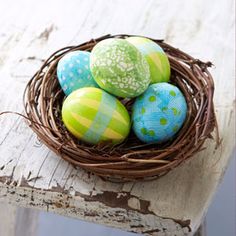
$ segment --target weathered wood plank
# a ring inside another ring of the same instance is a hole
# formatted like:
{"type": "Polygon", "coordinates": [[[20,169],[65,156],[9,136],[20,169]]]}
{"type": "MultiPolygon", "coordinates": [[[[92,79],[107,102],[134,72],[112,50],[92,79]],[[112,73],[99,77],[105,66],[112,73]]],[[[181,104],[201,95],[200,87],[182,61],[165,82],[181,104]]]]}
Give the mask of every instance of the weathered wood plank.
{"type": "Polygon", "coordinates": [[[154,1],[127,1],[123,0],[105,1],[100,0],[94,1],[90,0],[70,1],[70,5],[62,1],[51,1],[41,0],[35,8],[33,1],[20,0],[15,2],[13,6],[8,2],[0,3],[0,78],[1,82],[0,91],[0,110],[13,110],[21,112],[23,109],[21,101],[24,88],[30,77],[38,68],[44,59],[57,49],[69,44],[76,44],[107,33],[121,33],[140,34],[158,38],[165,38],[170,43],[201,59],[213,61],[215,67],[212,71],[216,84],[215,102],[221,136],[223,140],[220,148],[216,150],[213,142],[208,141],[205,145],[207,149],[164,177],[158,180],[147,182],[117,184],[106,182],[95,176],[89,175],[83,170],[77,170],[40,144],[36,137],[26,125],[21,118],[10,116],[0,117],[0,198],[13,204],[47,210],[68,216],[80,218],[140,233],[164,235],[187,235],[189,230],[188,225],[190,219],[190,226],[193,232],[198,228],[228,163],[230,155],[234,147],[234,141],[230,133],[235,130],[234,77],[234,15],[233,0],[227,1],[221,0],[215,5],[213,1],[193,0],[187,2],[183,0],[170,3],[154,1]]]}

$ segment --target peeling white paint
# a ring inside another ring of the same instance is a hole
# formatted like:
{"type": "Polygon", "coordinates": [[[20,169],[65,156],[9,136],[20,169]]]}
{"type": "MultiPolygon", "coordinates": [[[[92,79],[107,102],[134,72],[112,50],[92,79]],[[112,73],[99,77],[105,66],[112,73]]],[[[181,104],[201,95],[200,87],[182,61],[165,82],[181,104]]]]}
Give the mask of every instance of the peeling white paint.
{"type": "Polygon", "coordinates": [[[234,14],[230,14],[233,4],[233,0],[227,1],[219,0],[216,5],[214,1],[193,0],[187,3],[183,0],[170,2],[164,2],[160,4],[155,1],[127,1],[123,0],[117,1],[88,0],[72,1],[65,12],[63,2],[41,0],[37,5],[37,11],[33,15],[31,11],[34,3],[25,0],[17,1],[9,9],[8,2],[0,8],[0,14],[5,20],[0,23],[0,75],[1,79],[0,94],[0,110],[12,110],[22,112],[23,108],[21,101],[24,88],[31,75],[39,68],[39,64],[53,52],[61,47],[71,44],[76,44],[107,33],[120,33],[124,32],[150,36],[156,38],[166,38],[167,42],[202,60],[211,60],[216,67],[211,70],[216,83],[215,102],[221,136],[223,140],[221,149],[214,150],[214,142],[208,141],[205,145],[207,149],[160,179],[156,180],[133,183],[113,183],[105,181],[80,169],[76,169],[40,144],[37,138],[28,127],[21,118],[9,115],[0,116],[0,199],[17,205],[51,211],[63,215],[79,218],[136,232],[147,232],[151,230],[159,230],[158,235],[187,235],[188,229],[168,218],[183,220],[191,220],[191,228],[195,231],[201,222],[225,170],[234,146],[232,130],[235,130],[234,77],[234,14]],[[31,16],[30,22],[24,17],[11,17],[14,13],[31,16]],[[51,9],[64,17],[56,18],[51,9]]]}

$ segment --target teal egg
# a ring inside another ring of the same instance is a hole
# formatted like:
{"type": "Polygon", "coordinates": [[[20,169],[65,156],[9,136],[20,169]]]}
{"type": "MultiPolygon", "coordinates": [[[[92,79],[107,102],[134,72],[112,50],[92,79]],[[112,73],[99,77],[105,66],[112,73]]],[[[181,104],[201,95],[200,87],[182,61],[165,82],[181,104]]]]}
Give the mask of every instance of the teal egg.
{"type": "Polygon", "coordinates": [[[132,111],[132,116],[133,130],[137,137],[142,141],[146,143],[161,143],[166,141],[174,137],[181,128],[186,118],[187,114],[187,104],[184,96],[180,90],[175,86],[165,82],[161,83],[152,84],[140,97],[136,98],[132,111]]]}
{"type": "Polygon", "coordinates": [[[64,55],[59,61],[57,67],[57,74],[58,80],[62,89],[66,95],[68,95],[72,92],[80,88],[87,87],[98,87],[98,86],[92,76],[89,65],[90,65],[90,52],[84,51],[78,51],[80,50],[76,51],[70,52],[64,55]]]}

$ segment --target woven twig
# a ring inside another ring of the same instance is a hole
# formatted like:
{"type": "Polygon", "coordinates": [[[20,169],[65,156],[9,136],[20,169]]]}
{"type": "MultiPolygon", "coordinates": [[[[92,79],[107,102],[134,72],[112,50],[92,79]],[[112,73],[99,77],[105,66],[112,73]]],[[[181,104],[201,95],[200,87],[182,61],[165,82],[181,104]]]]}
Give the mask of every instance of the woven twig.
{"type": "MultiPolygon", "coordinates": [[[[65,96],[59,85],[56,74],[57,63],[64,54],[74,50],[82,50],[91,51],[94,46],[100,41],[104,39],[113,37],[122,38],[128,37],[130,35],[117,35],[115,36],[107,35],[76,46],[66,47],[56,52],[48,58],[39,70],[28,83],[24,95],[24,102],[26,115],[31,128],[38,136],[40,140],[61,157],[74,165],[81,167],[100,176],[109,177],[125,180],[132,180],[156,176],[157,177],[162,176],[185,160],[189,158],[202,149],[202,145],[207,138],[212,138],[211,133],[216,126],[217,133],[216,138],[218,143],[219,137],[213,103],[214,85],[212,77],[207,68],[212,64],[209,62],[205,63],[195,59],[183,52],[167,44],[161,40],[151,39],[162,47],[168,56],[171,67],[171,82],[179,87],[185,96],[188,106],[188,111],[187,118],[182,128],[173,140],[162,144],[144,144],[136,138],[132,132],[124,143],[112,147],[101,145],[92,146],[77,140],[67,131],[62,122],[61,115],[61,107],[65,96]]],[[[123,99],[122,101],[126,106],[130,112],[133,99],[123,99]]]]}

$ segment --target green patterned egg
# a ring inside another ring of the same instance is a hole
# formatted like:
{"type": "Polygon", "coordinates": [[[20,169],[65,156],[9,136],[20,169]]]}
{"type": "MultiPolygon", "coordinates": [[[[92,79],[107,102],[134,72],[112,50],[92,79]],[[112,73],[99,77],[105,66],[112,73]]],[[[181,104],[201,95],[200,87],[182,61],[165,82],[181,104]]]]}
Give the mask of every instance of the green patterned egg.
{"type": "Polygon", "coordinates": [[[124,39],[107,39],[98,43],[93,49],[91,53],[90,61],[90,65],[91,71],[95,80],[100,87],[105,90],[114,95],[121,97],[135,97],[143,93],[147,88],[150,82],[150,75],[149,66],[146,60],[142,55],[137,48],[124,39]]]}
{"type": "Polygon", "coordinates": [[[65,100],[62,107],[62,119],[66,127],[74,136],[83,141],[92,144],[97,144],[103,142],[107,142],[112,144],[116,144],[120,143],[128,136],[130,129],[130,118],[128,112],[122,103],[117,99],[115,97],[100,89],[91,87],[85,87],[77,90],[71,93],[65,100]]]}
{"type": "Polygon", "coordinates": [[[151,40],[147,38],[141,37],[130,37],[126,39],[126,40],[132,44],[143,54],[147,61],[149,65],[150,69],[150,75],[151,83],[166,82],[168,82],[170,78],[170,64],[167,56],[163,50],[158,44],[151,40]]]}

